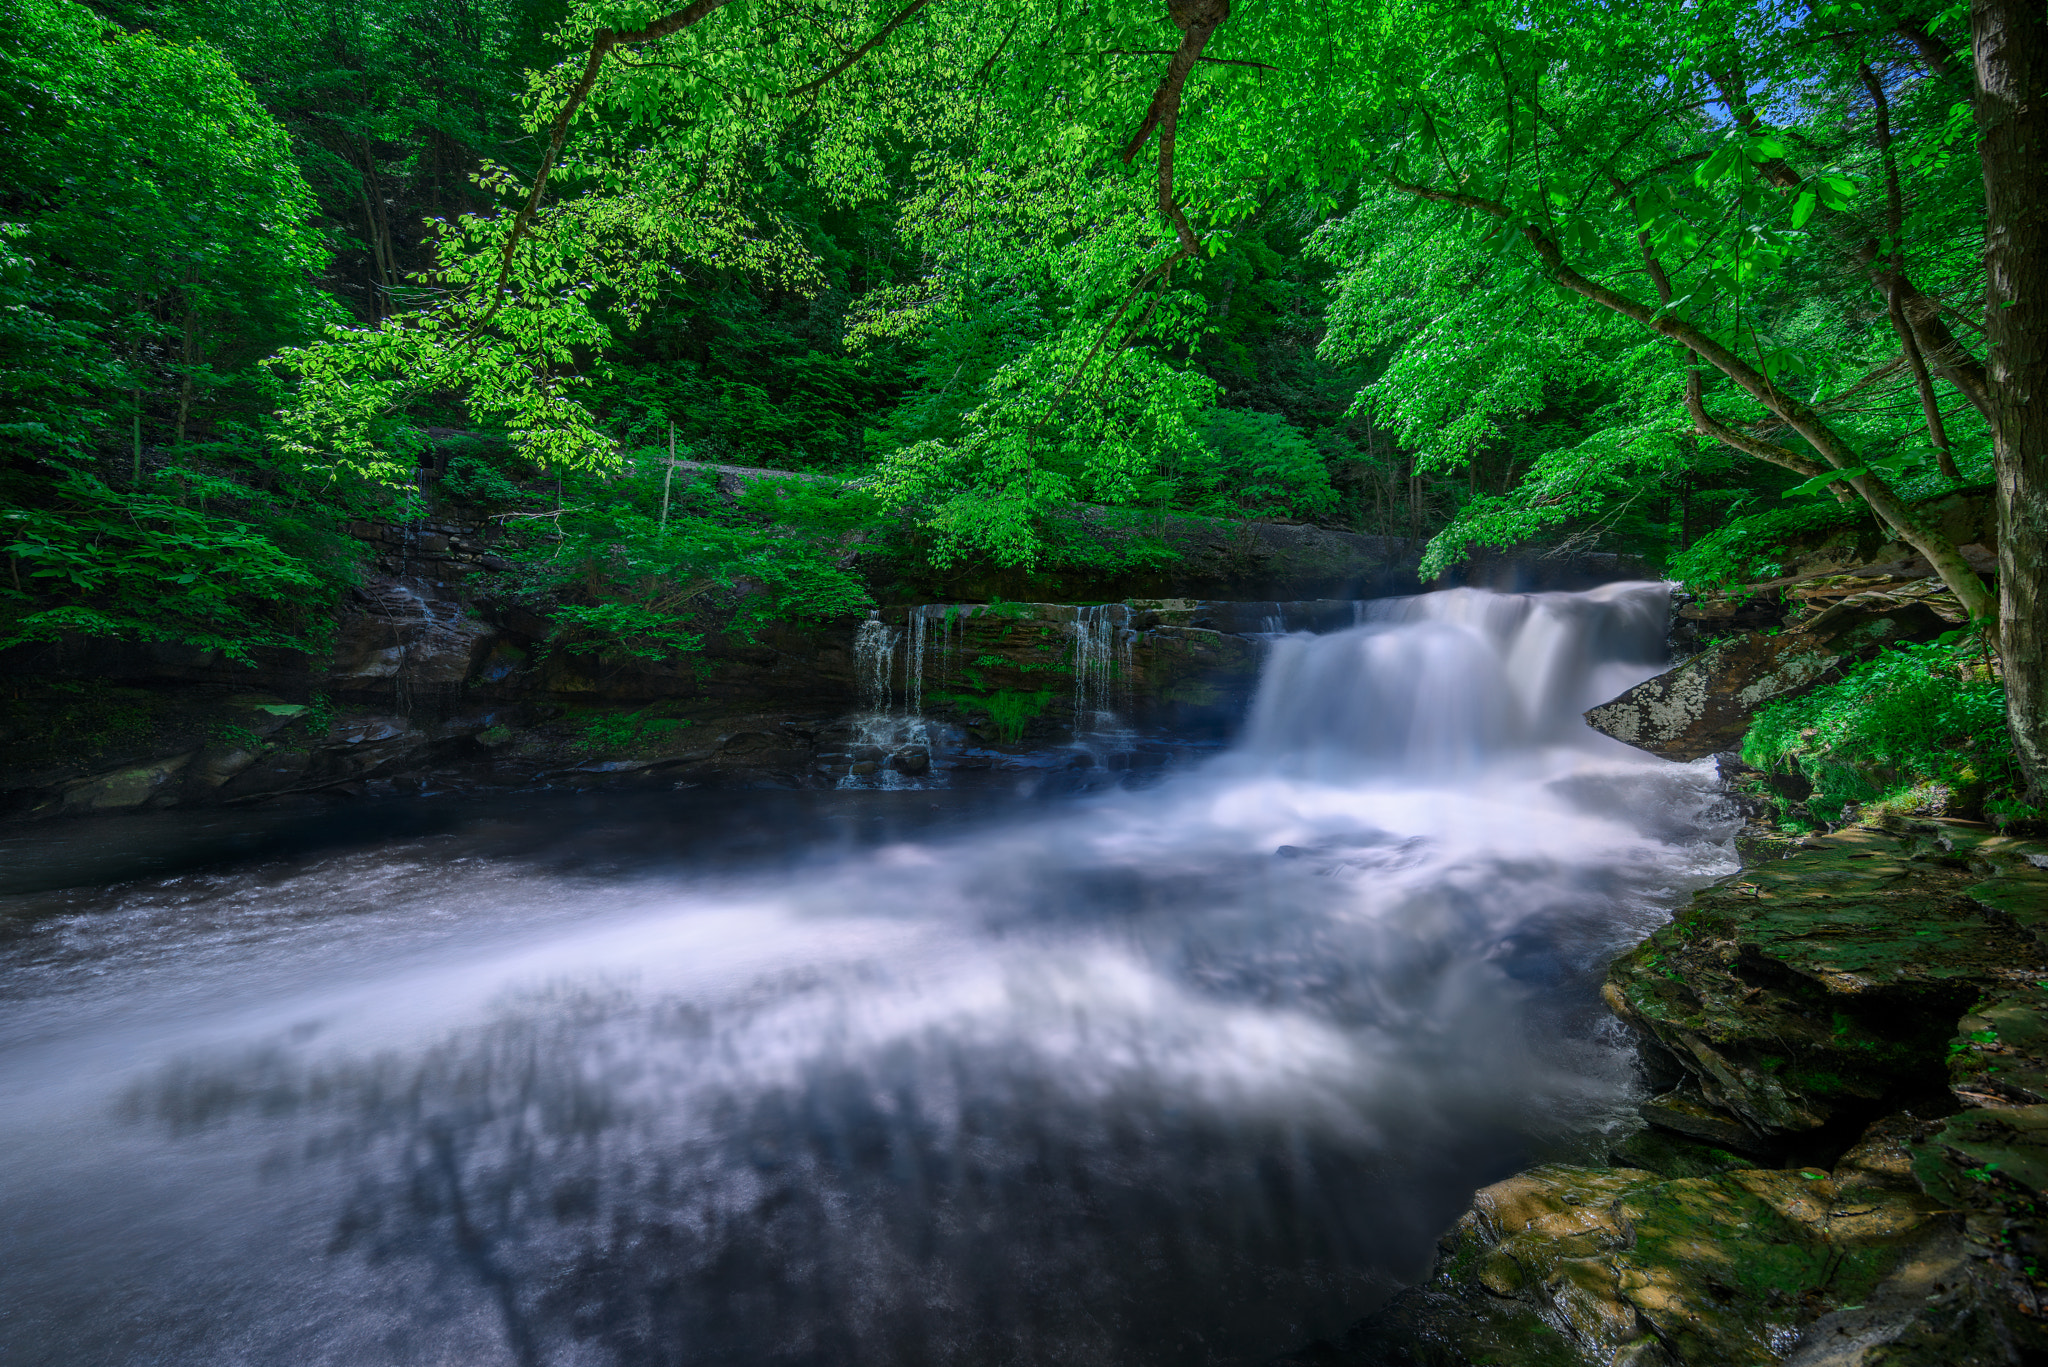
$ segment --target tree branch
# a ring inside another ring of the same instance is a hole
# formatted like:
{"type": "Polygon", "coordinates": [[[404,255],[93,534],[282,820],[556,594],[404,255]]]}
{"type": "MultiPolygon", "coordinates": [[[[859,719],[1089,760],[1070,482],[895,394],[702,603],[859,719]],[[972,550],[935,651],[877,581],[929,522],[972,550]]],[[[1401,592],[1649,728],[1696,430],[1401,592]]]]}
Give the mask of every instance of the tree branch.
{"type": "Polygon", "coordinates": [[[688,7],[656,19],[639,30],[618,31],[607,28],[597,30],[582,73],[551,126],[549,145],[538,169],[531,192],[514,221],[502,253],[501,266],[484,313],[469,329],[468,339],[476,337],[501,305],[505,286],[509,280],[520,240],[527,232],[543,198],[547,182],[559,158],[570,123],[596,83],[606,56],[616,47],[641,45],[691,27],[732,0],[695,0],[688,7]]]}
{"type": "MultiPolygon", "coordinates": [[[[1888,299],[1895,290],[1921,354],[1990,421],[1992,412],[1989,382],[1983,364],[1968,352],[1940,320],[1938,306],[1908,279],[1903,268],[1884,262],[1877,241],[1866,241],[1849,255],[1888,299]]],[[[1746,102],[1737,105],[1729,78],[1717,73],[1711,76],[1739,126],[1753,137],[1762,125],[1746,102]]],[[[1767,181],[1783,192],[1798,192],[1803,182],[1797,171],[1779,157],[1757,165],[1767,181]]]]}
{"type": "MultiPolygon", "coordinates": [[[[1103,49],[1094,51],[1070,50],[1063,54],[1070,57],[1091,56],[1174,56],[1178,49],[1103,49]]],[[[1227,65],[1253,68],[1265,71],[1279,72],[1280,68],[1265,63],[1244,59],[1217,58],[1204,55],[1194,59],[1199,63],[1227,65]]]]}
{"type": "MultiPolygon", "coordinates": [[[[1990,617],[1996,610],[1996,598],[1948,538],[1937,529],[1923,527],[1911,509],[1880,475],[1859,464],[1854,450],[1815,409],[1788,394],[1726,346],[1684,319],[1622,294],[1579,273],[1568,264],[1559,245],[1532,223],[1522,222],[1519,228],[1555,281],[1563,287],[1680,343],[1729,379],[1806,440],[1827,463],[1814,469],[1819,475],[1835,469],[1876,516],[1927,557],[1933,567],[1974,618],[1990,617]]],[[[1388,178],[1395,187],[1424,198],[1471,208],[1509,224],[1514,222],[1505,204],[1460,192],[1441,191],[1388,178]]],[[[1730,447],[1782,465],[1779,454],[1805,459],[1772,444],[1742,435],[1705,413],[1703,403],[1693,416],[1720,429],[1706,429],[1720,441],[1727,432],[1730,447]]],[[[1688,393],[1689,409],[1695,396],[1696,378],[1688,393]]]]}
{"type": "Polygon", "coordinates": [[[1937,454],[1938,467],[1944,476],[1955,481],[1961,478],[1949,445],[1932,382],[1903,305],[1904,255],[1901,240],[1903,225],[1903,202],[1892,137],[1889,104],[1881,79],[1868,63],[1861,63],[1858,71],[1873,103],[1875,133],[1886,186],[1886,226],[1890,249],[1890,271],[1886,290],[1888,316],[1901,345],[1902,355],[1913,375],[1929,438],[1937,454]]]}
{"type": "Polygon", "coordinates": [[[879,30],[866,42],[814,81],[781,93],[783,98],[794,98],[815,92],[860,61],[863,57],[886,41],[889,36],[933,0],[913,0],[908,5],[879,30]]]}
{"type": "Polygon", "coordinates": [[[1183,34],[1182,42],[1175,50],[1139,128],[1120,155],[1127,165],[1133,160],[1153,131],[1163,123],[1177,117],[1186,78],[1212,33],[1229,15],[1229,0],[1169,0],[1169,16],[1183,34]]]}

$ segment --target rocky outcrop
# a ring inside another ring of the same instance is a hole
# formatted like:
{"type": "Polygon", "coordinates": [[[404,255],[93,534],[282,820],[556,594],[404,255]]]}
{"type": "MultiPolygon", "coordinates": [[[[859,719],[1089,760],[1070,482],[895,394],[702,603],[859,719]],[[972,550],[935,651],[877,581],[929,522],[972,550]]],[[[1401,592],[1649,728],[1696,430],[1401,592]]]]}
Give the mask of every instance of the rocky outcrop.
{"type": "MultiPolygon", "coordinates": [[[[1793,538],[1780,548],[1781,576],[1752,588],[1783,588],[1825,578],[1882,578],[1907,581],[1932,575],[1932,566],[1914,549],[1876,521],[1867,518],[1852,525],[1817,536],[1793,538]]],[[[1929,526],[1948,538],[1979,573],[1996,573],[1996,488],[1987,485],[1961,490],[1916,504],[1915,513],[1929,526]]]]}
{"type": "Polygon", "coordinates": [[[1672,1180],[1644,1170],[1541,1166],[1479,1192],[1470,1210],[1441,1241],[1434,1276],[1355,1330],[1342,1348],[1344,1360],[1393,1367],[1463,1367],[1484,1361],[1523,1367],[1775,1364],[1833,1307],[1865,1303],[1888,1278],[1917,1262],[1950,1260],[1939,1200],[1844,1165],[1839,1169],[1748,1170],[1672,1180]]]}
{"type": "Polygon", "coordinates": [[[1625,1167],[1541,1166],[1484,1190],[1442,1242],[1433,1272],[1338,1342],[1314,1345],[1286,1361],[1441,1367],[1475,1363],[1685,1367],[1778,1363],[1810,1367],[2010,1367],[2048,1361],[2048,1047],[2048,848],[1959,823],[1919,824],[1753,846],[1748,869],[1713,888],[1611,969],[1607,1001],[1643,1038],[1648,1067],[1668,1088],[1641,1108],[1648,1125],[1617,1148],[1625,1167]]]}
{"type": "MultiPolygon", "coordinates": [[[[1737,748],[1756,711],[1769,703],[1799,696],[1894,643],[1928,640],[1966,621],[1968,616],[1917,552],[1869,519],[1849,526],[1792,538],[1778,548],[1780,577],[1719,593],[1676,595],[1672,647],[1685,658],[1674,668],[1587,712],[1587,722],[1597,730],[1652,753],[1684,762],[1737,748]]],[[[1979,487],[1916,504],[1916,514],[1953,540],[1979,573],[1995,573],[1996,512],[1994,490],[1979,487]]]]}
{"type": "Polygon", "coordinates": [[[1768,631],[1746,630],[1716,641],[1691,658],[1584,714],[1591,727],[1626,743],[1672,760],[1689,761],[1738,747],[1756,712],[1770,702],[1792,698],[1840,677],[1845,667],[1869,659],[1889,644],[1933,639],[1966,616],[1936,578],[1899,583],[1865,584],[1833,601],[1790,617],[1782,628],[1768,631]]]}

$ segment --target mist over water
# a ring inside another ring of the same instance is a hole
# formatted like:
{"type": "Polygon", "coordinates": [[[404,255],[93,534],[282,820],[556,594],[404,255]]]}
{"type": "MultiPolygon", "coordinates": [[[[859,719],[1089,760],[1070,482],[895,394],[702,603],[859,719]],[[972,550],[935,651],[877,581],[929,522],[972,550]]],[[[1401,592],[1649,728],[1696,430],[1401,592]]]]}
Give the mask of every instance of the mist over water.
{"type": "Polygon", "coordinates": [[[0,947],[0,1362],[223,1364],[1194,1364],[1255,1362],[1344,1327],[1426,1266],[1432,1241],[1480,1184],[1615,1125],[1637,1084],[1595,994],[1605,960],[1655,926],[1682,892],[1731,866],[1712,768],[1657,762],[1586,730],[1577,713],[1662,667],[1664,588],[1622,584],[1584,594],[1447,593],[1371,604],[1354,630],[1276,639],[1245,731],[1233,750],[1151,789],[1009,808],[1002,816],[760,867],[562,867],[471,837],[408,841],[111,889],[0,947]]]}

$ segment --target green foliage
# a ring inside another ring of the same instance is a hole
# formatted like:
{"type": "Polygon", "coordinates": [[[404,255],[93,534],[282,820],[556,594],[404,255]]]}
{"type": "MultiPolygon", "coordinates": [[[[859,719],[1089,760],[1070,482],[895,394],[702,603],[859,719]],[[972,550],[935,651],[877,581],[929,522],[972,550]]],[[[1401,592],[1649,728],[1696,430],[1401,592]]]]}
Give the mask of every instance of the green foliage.
{"type": "Polygon", "coordinates": [[[14,220],[0,265],[7,321],[0,333],[0,418],[17,449],[75,453],[96,434],[153,437],[182,441],[214,405],[248,402],[259,381],[250,365],[309,327],[326,311],[310,280],[326,259],[311,225],[312,199],[280,129],[217,50],[109,28],[89,10],[68,0],[12,0],[0,37],[0,129],[10,153],[0,164],[0,217],[14,220]]]}
{"type": "Polygon", "coordinates": [[[1829,821],[1840,820],[1845,803],[1882,804],[1908,810],[1940,788],[1964,807],[1987,793],[2007,793],[2019,777],[2006,728],[2004,685],[1984,672],[1982,643],[1967,640],[1896,647],[1849,671],[1840,682],[1820,687],[1801,697],[1768,705],[1758,713],[1743,741],[1743,759],[1762,769],[1803,775],[1815,786],[1806,808],[1829,821]]]}
{"type": "MultiPolygon", "coordinates": [[[[1792,462],[1817,459],[1805,436],[1820,433],[1910,499],[1948,487],[1935,470],[1897,338],[1883,321],[1885,301],[1854,255],[1866,241],[1896,246],[1909,277],[1934,294],[1977,276],[1981,205],[1954,116],[1957,87],[1899,64],[1891,8],[1677,0],[1624,10],[1553,0],[1532,6],[1437,4],[1420,9],[1375,58],[1384,85],[1362,153],[1371,173],[1357,207],[1319,232],[1313,244],[1338,270],[1326,355],[1385,359],[1382,375],[1361,394],[1361,407],[1395,427],[1426,466],[1473,470],[1516,426],[1566,401],[1596,422],[1560,426],[1492,491],[1473,484],[1428,556],[1432,569],[1457,559],[1467,541],[1496,545],[1564,534],[1653,553],[1691,541],[1689,502],[1702,493],[1775,492],[1787,483],[1772,466],[1726,458],[1765,437],[1792,462]],[[1759,392],[1793,388],[1815,417],[1796,433],[1765,411],[1759,392]],[[1875,147],[1863,63],[1882,73],[1893,148],[1875,147]],[[1905,177],[1900,232],[1890,232],[1884,187],[1889,169],[1905,177]],[[1697,367],[1708,425],[1700,427],[1685,403],[1688,367],[1697,367]],[[1707,348],[1699,357],[1661,335],[1680,325],[1707,348]]],[[[1965,480],[1982,476],[1988,429],[1963,405],[1947,432],[1965,480]]],[[[1952,12],[1922,18],[1946,47],[1962,38],[1952,12]]]]}
{"type": "Polygon", "coordinates": [[[1337,499],[1320,453],[1284,419],[1270,413],[1220,409],[1210,412],[1202,436],[1214,463],[1197,476],[1201,494],[1185,500],[1195,511],[1221,516],[1266,518],[1329,513],[1337,499]]]}
{"type": "Polygon", "coordinates": [[[675,733],[693,724],[689,719],[651,716],[655,703],[631,713],[605,712],[588,714],[578,718],[576,723],[581,747],[589,753],[612,753],[627,752],[649,745],[657,745],[675,733]]]}
{"type": "Polygon", "coordinates": [[[1707,589],[1758,582],[1780,576],[1785,545],[1793,538],[1856,524],[1864,515],[1862,508],[1832,502],[1773,507],[1735,517],[1704,535],[1672,559],[1668,572],[1689,587],[1707,589]]]}
{"type": "Polygon", "coordinates": [[[872,604],[865,588],[844,562],[874,519],[874,503],[864,492],[830,483],[758,480],[730,502],[721,497],[712,474],[681,474],[665,482],[666,462],[645,451],[611,479],[579,473],[560,480],[560,511],[509,514],[510,539],[499,548],[511,567],[479,579],[480,593],[528,606],[554,619],[551,648],[658,663],[696,652],[709,632],[728,632],[744,640],[774,620],[832,620],[865,612],[872,604]]]}
{"type": "Polygon", "coordinates": [[[1022,740],[1028,724],[1045,710],[1055,695],[1053,690],[997,690],[988,694],[927,693],[932,700],[949,703],[965,711],[985,713],[991,726],[1003,743],[1016,744],[1022,740]]]}
{"type": "MultiPolygon", "coordinates": [[[[0,582],[0,648],[78,634],[190,644],[247,664],[258,647],[313,651],[323,647],[332,624],[326,612],[353,580],[352,558],[329,509],[299,506],[199,470],[174,466],[152,473],[143,489],[117,492],[89,471],[59,466],[54,485],[32,488],[33,500],[0,511],[0,531],[11,574],[0,582]]],[[[27,481],[13,477],[0,487],[20,491],[27,481]]]]}
{"type": "Polygon", "coordinates": [[[683,630],[677,618],[659,608],[632,601],[603,601],[592,604],[568,604],[555,607],[552,615],[562,639],[603,651],[615,651],[652,662],[660,662],[701,649],[702,633],[683,630]]]}

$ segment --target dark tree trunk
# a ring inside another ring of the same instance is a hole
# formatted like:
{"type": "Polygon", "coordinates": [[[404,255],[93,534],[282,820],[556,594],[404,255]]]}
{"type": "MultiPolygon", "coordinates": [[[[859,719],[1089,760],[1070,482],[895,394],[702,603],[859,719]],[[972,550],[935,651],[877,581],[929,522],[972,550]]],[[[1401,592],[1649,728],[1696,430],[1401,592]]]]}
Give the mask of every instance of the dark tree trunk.
{"type": "Polygon", "coordinates": [[[2048,799],[2048,3],[2043,0],[1973,0],[1971,19],[1980,156],[1987,195],[1986,235],[1988,372],[1996,412],[1995,439],[1999,506],[2000,642],[2008,699],[2008,723],[2035,802],[2048,799]]]}

